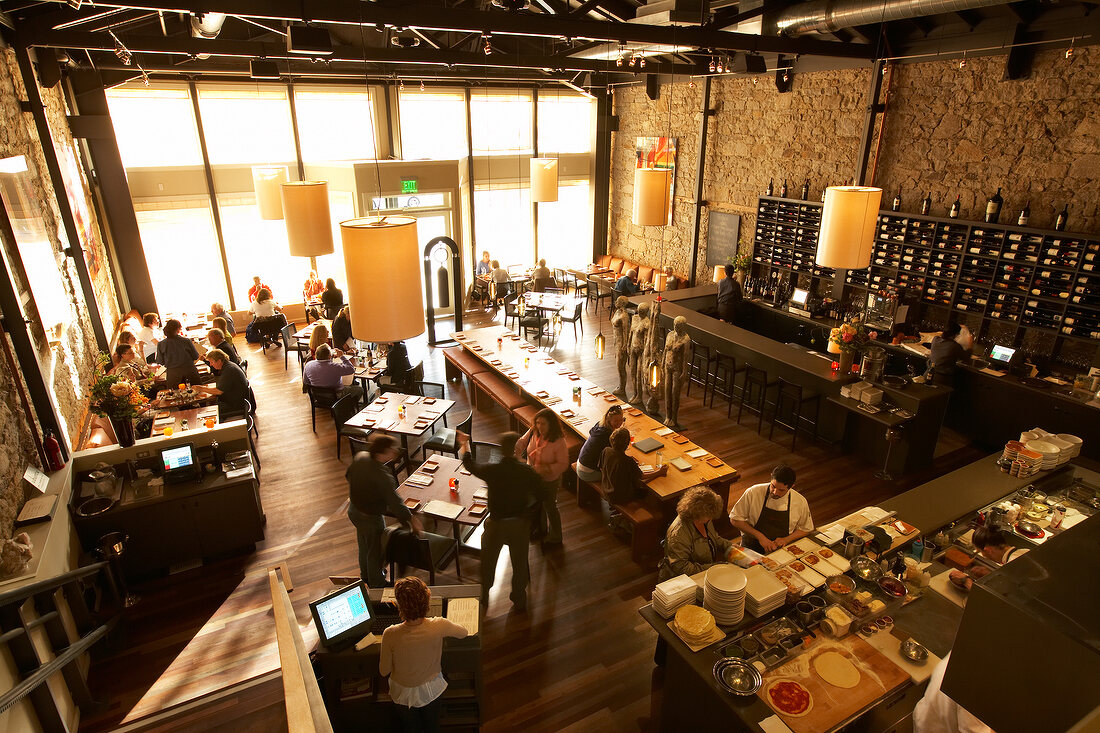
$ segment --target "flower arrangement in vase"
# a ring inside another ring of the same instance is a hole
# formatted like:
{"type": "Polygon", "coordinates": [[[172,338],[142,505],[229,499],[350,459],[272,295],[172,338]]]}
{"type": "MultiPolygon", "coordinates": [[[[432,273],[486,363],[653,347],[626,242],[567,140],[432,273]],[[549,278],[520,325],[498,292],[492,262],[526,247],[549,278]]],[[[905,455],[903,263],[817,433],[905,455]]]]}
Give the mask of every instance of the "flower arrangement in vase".
{"type": "Polygon", "coordinates": [[[90,399],[89,408],[94,414],[110,419],[121,446],[133,445],[133,419],[141,415],[148,401],[138,384],[128,380],[118,374],[109,373],[110,356],[101,353],[97,365],[98,375],[90,386],[90,399]]]}

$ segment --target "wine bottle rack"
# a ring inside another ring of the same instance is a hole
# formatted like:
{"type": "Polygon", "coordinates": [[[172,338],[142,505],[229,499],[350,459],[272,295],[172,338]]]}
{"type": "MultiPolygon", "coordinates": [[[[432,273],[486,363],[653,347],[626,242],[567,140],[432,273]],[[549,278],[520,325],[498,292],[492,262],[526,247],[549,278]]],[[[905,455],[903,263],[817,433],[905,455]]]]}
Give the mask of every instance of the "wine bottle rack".
{"type": "MultiPolygon", "coordinates": [[[[1014,324],[1021,329],[1038,329],[1069,339],[1100,341],[1100,235],[1060,232],[1007,225],[879,211],[870,267],[845,272],[845,284],[854,288],[876,290],[895,288],[931,306],[950,308],[961,315],[977,315],[987,321],[1014,324]]],[[[759,198],[753,256],[756,274],[776,269],[828,281],[836,278],[833,269],[818,267],[814,261],[823,205],[815,202],[772,197],[759,198]]]]}

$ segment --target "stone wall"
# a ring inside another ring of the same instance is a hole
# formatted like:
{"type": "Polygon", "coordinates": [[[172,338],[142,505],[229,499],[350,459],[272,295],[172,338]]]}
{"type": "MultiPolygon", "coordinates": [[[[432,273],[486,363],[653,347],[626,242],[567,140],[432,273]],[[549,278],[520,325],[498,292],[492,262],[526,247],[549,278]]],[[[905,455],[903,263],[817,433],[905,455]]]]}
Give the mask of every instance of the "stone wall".
{"type": "MultiPolygon", "coordinates": [[[[63,232],[58,203],[54,195],[32,115],[21,110],[20,101],[27,99],[13,51],[4,49],[0,65],[0,157],[25,155],[37,214],[44,221],[70,307],[69,325],[60,342],[50,345],[40,323],[30,325],[41,367],[52,390],[53,398],[70,444],[78,442],[87,421],[86,388],[92,378],[98,349],[89,325],[89,313],[72,260],[64,255],[58,232],[63,232]]],[[[29,462],[37,465],[32,431],[40,428],[29,423],[17,392],[17,380],[22,380],[5,359],[0,360],[0,540],[11,535],[13,517],[22,497],[21,475],[29,462]]],[[[111,275],[87,185],[77,164],[71,196],[83,198],[86,208],[83,223],[93,245],[89,259],[99,263],[94,285],[107,330],[112,331],[119,318],[111,275]]],[[[41,90],[55,139],[46,143],[75,151],[65,118],[65,106],[59,88],[41,90]]],[[[2,241],[12,267],[17,292],[28,292],[27,278],[21,267],[16,242],[2,241]]]]}
{"type": "MultiPolygon", "coordinates": [[[[888,111],[873,183],[884,188],[885,204],[901,186],[904,211],[915,211],[926,193],[933,195],[933,214],[944,215],[957,194],[962,197],[962,218],[981,218],[986,198],[1002,185],[1006,208],[1002,220],[1014,220],[1018,209],[1030,199],[1033,226],[1051,227],[1057,212],[1070,201],[1070,230],[1100,233],[1100,48],[1083,46],[1069,62],[1061,51],[1037,53],[1030,79],[1003,81],[1004,56],[971,58],[963,71],[955,60],[896,65],[889,74],[888,111]]],[[[792,93],[778,94],[771,77],[715,79],[711,107],[717,108],[708,137],[703,200],[713,209],[741,214],[742,248],[751,247],[756,201],[772,178],[777,189],[785,177],[793,197],[809,177],[811,199],[818,200],[823,186],[837,184],[855,175],[869,69],[795,74],[792,93]]],[[[649,101],[642,85],[616,89],[615,106],[620,128],[613,140],[609,251],[647,263],[659,262],[661,241],[665,242],[664,260],[683,273],[690,264],[701,85],[679,82],[670,96],[668,86],[662,86],[659,101],[649,101]],[[668,97],[672,96],[672,131],[680,140],[673,228],[635,227],[630,223],[634,138],[640,135],[667,134],[668,97]]],[[[706,214],[704,208],[697,277],[705,277],[706,214]]]]}

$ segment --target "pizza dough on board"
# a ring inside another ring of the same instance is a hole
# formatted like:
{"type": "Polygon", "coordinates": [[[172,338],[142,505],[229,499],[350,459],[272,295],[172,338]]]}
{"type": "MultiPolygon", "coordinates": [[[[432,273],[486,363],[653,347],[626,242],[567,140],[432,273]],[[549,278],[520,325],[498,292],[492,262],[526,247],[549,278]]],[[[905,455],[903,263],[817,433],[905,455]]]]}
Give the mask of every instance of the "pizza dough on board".
{"type": "Polygon", "coordinates": [[[850,689],[856,687],[860,680],[860,672],[849,659],[836,651],[829,651],[818,655],[813,660],[813,668],[823,681],[835,687],[850,689]]]}

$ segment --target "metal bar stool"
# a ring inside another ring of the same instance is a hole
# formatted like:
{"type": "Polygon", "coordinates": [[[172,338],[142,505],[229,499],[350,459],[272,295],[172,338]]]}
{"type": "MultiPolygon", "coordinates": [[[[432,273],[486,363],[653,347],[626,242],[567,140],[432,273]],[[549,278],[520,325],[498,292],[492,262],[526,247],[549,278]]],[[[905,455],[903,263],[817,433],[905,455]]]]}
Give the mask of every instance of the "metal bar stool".
{"type": "Polygon", "coordinates": [[[778,391],[769,436],[771,441],[776,424],[792,431],[792,439],[791,452],[795,450],[799,427],[802,422],[808,423],[816,438],[816,426],[820,405],[820,395],[816,394],[804,397],[802,386],[791,382],[779,377],[777,381],[778,391]],[[814,415],[813,420],[803,417],[802,411],[808,403],[813,403],[814,415]],[[785,414],[789,414],[789,422],[784,422],[785,414]],[[785,413],[785,407],[790,409],[785,413]]]}
{"type": "Polygon", "coordinates": [[[708,346],[693,342],[691,352],[687,390],[689,397],[692,383],[702,386],[704,390],[703,399],[705,404],[709,382],[713,357],[708,346]]]}
{"type": "Polygon", "coordinates": [[[737,423],[740,424],[742,415],[747,405],[750,412],[754,412],[759,415],[758,426],[758,435],[762,430],[762,425],[764,418],[768,389],[776,383],[768,383],[766,371],[746,364],[744,381],[741,393],[737,423]]]}
{"type": "MultiPolygon", "coordinates": [[[[727,399],[728,404],[727,411],[727,418],[731,417],[733,400],[737,389],[736,380],[739,373],[745,371],[744,367],[738,369],[736,359],[732,356],[717,351],[714,360],[714,366],[711,373],[712,379],[710,402],[708,406],[712,407],[715,395],[720,394],[727,399]]],[[[745,387],[741,387],[742,395],[745,387]]]]}

